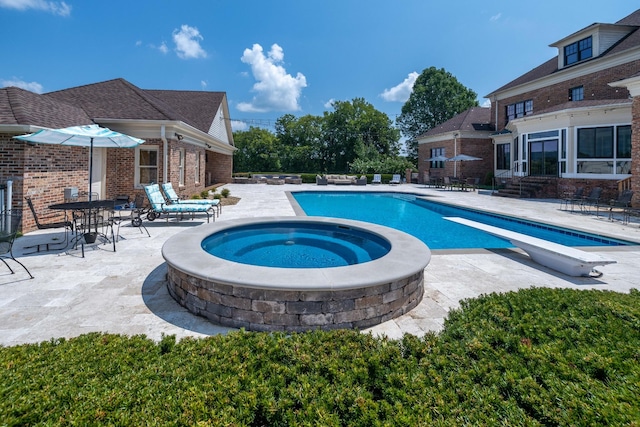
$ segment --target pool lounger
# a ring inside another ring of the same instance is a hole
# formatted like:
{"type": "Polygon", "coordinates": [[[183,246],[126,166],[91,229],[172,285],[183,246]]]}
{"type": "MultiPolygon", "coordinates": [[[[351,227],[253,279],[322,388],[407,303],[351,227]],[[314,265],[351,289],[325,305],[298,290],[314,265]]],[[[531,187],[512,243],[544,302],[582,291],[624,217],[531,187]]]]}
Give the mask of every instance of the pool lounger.
{"type": "Polygon", "coordinates": [[[507,230],[458,217],[446,217],[445,219],[461,224],[479,229],[493,235],[509,240],[513,245],[522,249],[535,261],[540,264],[570,276],[590,276],[595,266],[616,263],[617,261],[605,258],[596,253],[586,252],[576,248],[566,246],[523,234],[507,230]]]}

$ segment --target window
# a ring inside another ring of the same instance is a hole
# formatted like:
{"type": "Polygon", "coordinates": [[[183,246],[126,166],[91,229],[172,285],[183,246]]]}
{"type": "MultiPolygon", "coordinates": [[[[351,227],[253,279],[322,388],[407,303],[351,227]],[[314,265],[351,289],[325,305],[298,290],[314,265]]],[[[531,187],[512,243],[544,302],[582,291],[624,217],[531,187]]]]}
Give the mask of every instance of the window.
{"type": "Polygon", "coordinates": [[[136,165],[135,170],[135,185],[137,186],[146,185],[158,182],[158,146],[141,146],[136,149],[135,156],[135,161],[136,165]]]}
{"type": "Polygon", "coordinates": [[[586,38],[572,44],[565,46],[564,51],[564,62],[565,66],[567,66],[592,57],[592,37],[590,36],[586,38]]]}
{"type": "Polygon", "coordinates": [[[631,127],[627,125],[614,127],[614,126],[603,127],[581,128],[577,130],[577,143],[578,173],[609,174],[627,174],[630,172],[631,152],[631,127]]]}
{"type": "MultiPolygon", "coordinates": [[[[430,158],[440,157],[444,157],[445,155],[445,150],[442,146],[438,148],[432,148],[430,151],[431,155],[430,158]]],[[[444,161],[430,161],[430,168],[444,168],[444,161]]]]}
{"type": "Polygon", "coordinates": [[[185,150],[180,148],[179,153],[179,166],[178,164],[179,172],[179,186],[184,186],[185,184],[185,150]]]}
{"type": "Polygon", "coordinates": [[[572,101],[580,101],[584,99],[584,91],[583,86],[578,86],[580,87],[571,88],[569,91],[569,100],[572,101]]]}
{"type": "Polygon", "coordinates": [[[196,153],[195,168],[195,182],[197,185],[200,181],[200,167],[201,153],[199,152],[196,153]]]}
{"type": "Polygon", "coordinates": [[[496,168],[503,170],[511,170],[511,158],[510,154],[511,150],[511,146],[510,142],[505,144],[499,144],[496,146],[497,162],[496,168]]]}
{"type": "Polygon", "coordinates": [[[510,104],[506,106],[506,121],[507,123],[513,119],[522,117],[533,114],[533,100],[526,100],[518,103],[510,104]]]}

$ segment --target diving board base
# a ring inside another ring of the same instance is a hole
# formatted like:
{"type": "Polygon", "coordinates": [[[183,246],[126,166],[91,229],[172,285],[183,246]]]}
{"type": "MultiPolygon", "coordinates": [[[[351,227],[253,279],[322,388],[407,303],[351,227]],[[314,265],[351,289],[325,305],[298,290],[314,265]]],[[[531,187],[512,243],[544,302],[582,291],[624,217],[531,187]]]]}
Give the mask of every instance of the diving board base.
{"type": "Polygon", "coordinates": [[[617,261],[605,258],[598,254],[583,251],[579,249],[562,245],[542,239],[484,224],[474,221],[457,217],[446,217],[445,219],[484,231],[495,236],[508,240],[515,246],[520,248],[527,253],[532,260],[542,265],[570,276],[590,276],[596,266],[616,263],[617,261]]]}

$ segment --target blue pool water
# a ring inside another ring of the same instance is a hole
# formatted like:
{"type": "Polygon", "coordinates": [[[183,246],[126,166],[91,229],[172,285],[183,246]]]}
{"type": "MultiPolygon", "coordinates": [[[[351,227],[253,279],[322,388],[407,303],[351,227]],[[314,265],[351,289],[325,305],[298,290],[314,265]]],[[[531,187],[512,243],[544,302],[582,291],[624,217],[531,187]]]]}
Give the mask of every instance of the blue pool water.
{"type": "Polygon", "coordinates": [[[220,258],[245,264],[269,267],[296,268],[316,268],[337,267],[363,263],[377,259],[388,253],[391,247],[389,242],[376,234],[339,225],[308,223],[280,222],[276,224],[255,224],[236,227],[212,234],[203,240],[202,246],[205,251],[220,258]]]}
{"type": "Polygon", "coordinates": [[[307,215],[335,217],[365,221],[387,226],[406,232],[420,239],[432,249],[503,248],[513,247],[509,242],[476,229],[443,219],[443,217],[456,216],[544,239],[568,246],[609,246],[632,245],[632,243],[576,231],[489,213],[447,205],[417,198],[413,195],[396,193],[324,192],[294,192],[293,196],[307,215]]]}

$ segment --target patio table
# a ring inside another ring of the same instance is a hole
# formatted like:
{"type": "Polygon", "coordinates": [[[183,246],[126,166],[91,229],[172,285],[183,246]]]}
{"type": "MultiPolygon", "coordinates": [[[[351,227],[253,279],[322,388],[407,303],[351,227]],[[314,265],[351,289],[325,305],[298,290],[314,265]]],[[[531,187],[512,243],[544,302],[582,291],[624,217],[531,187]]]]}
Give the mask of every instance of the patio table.
{"type": "MultiPolygon", "coordinates": [[[[108,210],[112,212],[115,206],[115,200],[108,200],[103,200],[79,201],[61,203],[50,205],[49,209],[65,211],[65,218],[68,212],[82,212],[80,225],[86,232],[82,236],[78,235],[76,228],[75,246],[78,242],[82,237],[87,244],[94,243],[98,236],[102,236],[109,242],[113,243],[115,253],[115,238],[111,239],[103,233],[98,231],[98,213],[102,210],[108,210]]],[[[84,246],[82,246],[83,250],[84,257],[84,246]]]]}

